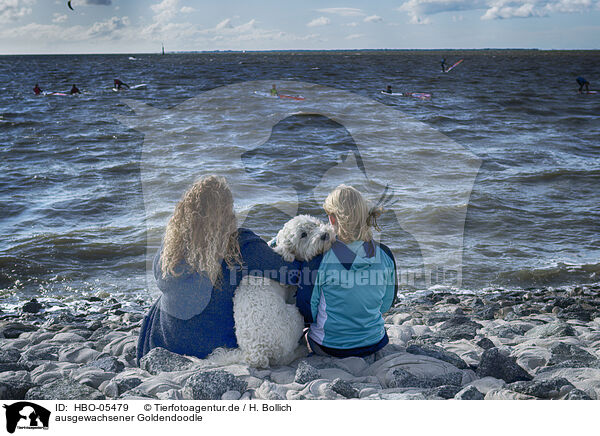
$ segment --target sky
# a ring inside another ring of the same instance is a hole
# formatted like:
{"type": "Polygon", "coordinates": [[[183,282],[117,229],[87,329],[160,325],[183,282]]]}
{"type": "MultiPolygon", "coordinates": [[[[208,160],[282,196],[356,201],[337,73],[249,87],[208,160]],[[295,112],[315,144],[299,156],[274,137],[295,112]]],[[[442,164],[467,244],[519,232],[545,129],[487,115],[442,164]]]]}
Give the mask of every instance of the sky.
{"type": "Polygon", "coordinates": [[[225,0],[71,0],[72,11],[64,0],[0,0],[0,54],[121,53],[159,52],[163,43],[166,51],[335,49],[440,49],[485,48],[594,49],[600,49],[600,0],[399,0],[343,1],[225,0]]]}

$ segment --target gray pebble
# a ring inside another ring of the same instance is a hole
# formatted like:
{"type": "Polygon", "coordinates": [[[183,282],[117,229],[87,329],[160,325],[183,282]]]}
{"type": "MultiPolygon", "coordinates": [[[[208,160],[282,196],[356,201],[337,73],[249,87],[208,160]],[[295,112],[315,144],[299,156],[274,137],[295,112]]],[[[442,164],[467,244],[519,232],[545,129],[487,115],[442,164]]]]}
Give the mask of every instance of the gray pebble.
{"type": "Polygon", "coordinates": [[[295,376],[294,381],[300,384],[305,384],[309,382],[319,378],[320,374],[318,370],[303,360],[298,365],[295,376]]]}
{"type": "Polygon", "coordinates": [[[329,388],[338,394],[343,396],[347,398],[358,398],[359,392],[355,387],[353,387],[351,383],[340,378],[337,378],[330,384],[329,388]]]}

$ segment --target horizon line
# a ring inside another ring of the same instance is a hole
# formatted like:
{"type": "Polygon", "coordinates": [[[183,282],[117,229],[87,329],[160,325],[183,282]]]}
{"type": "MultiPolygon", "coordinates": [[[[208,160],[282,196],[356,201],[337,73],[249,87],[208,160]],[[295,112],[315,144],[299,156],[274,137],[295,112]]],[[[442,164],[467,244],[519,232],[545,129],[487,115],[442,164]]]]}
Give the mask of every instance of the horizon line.
{"type": "MultiPolygon", "coordinates": [[[[247,50],[241,49],[190,50],[181,50],[165,51],[164,55],[172,54],[196,54],[251,53],[311,52],[347,52],[370,51],[453,51],[599,51],[600,48],[552,48],[548,49],[536,48],[519,48],[515,47],[495,48],[488,48],[362,48],[350,49],[346,48],[322,49],[251,49],[247,50]]],[[[0,53],[0,56],[68,56],[91,55],[163,55],[160,51],[149,51],[147,52],[91,52],[69,53],[0,53]]]]}

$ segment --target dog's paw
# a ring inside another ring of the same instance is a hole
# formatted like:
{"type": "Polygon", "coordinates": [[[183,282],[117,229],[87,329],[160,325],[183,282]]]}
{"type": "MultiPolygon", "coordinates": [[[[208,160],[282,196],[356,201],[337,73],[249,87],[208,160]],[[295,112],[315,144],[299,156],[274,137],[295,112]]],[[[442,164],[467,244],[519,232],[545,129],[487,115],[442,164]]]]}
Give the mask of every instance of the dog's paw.
{"type": "Polygon", "coordinates": [[[244,359],[245,363],[249,366],[256,368],[269,368],[269,358],[263,353],[259,354],[253,353],[246,353],[244,359]]]}
{"type": "Polygon", "coordinates": [[[281,256],[286,262],[293,262],[295,259],[295,254],[290,250],[288,246],[284,245],[277,245],[277,246],[273,248],[275,252],[281,256]]]}
{"type": "Polygon", "coordinates": [[[296,259],[295,258],[294,254],[288,253],[286,253],[282,255],[283,259],[287,262],[292,262],[296,259]]]}

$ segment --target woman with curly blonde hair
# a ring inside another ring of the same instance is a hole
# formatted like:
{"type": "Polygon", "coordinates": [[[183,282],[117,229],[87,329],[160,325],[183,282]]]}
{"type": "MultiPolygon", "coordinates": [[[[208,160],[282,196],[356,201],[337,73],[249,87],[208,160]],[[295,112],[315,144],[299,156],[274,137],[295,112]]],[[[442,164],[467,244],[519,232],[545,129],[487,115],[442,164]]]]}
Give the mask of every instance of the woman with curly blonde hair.
{"type": "Polygon", "coordinates": [[[340,357],[356,356],[365,357],[373,354],[389,343],[382,315],[392,307],[397,291],[396,267],[393,254],[387,246],[373,241],[372,227],[378,228],[376,220],[384,210],[377,207],[370,208],[360,192],[351,186],[340,185],[329,194],[323,205],[338,238],[329,251],[303,265],[303,276],[312,280],[300,282],[296,298],[296,304],[310,327],[307,336],[309,346],[316,354],[340,357]],[[307,269],[315,274],[306,274],[307,269]]]}
{"type": "Polygon", "coordinates": [[[297,280],[299,266],[298,262],[286,262],[264,241],[250,230],[237,227],[233,206],[233,197],[224,177],[208,176],[198,181],[183,195],[167,225],[162,246],[154,259],[154,274],[162,294],[152,307],[144,319],[139,337],[137,355],[139,359],[153,348],[161,347],[176,353],[205,358],[217,347],[236,348],[237,344],[234,330],[233,307],[233,293],[246,274],[261,275],[289,284],[297,280]]]}

